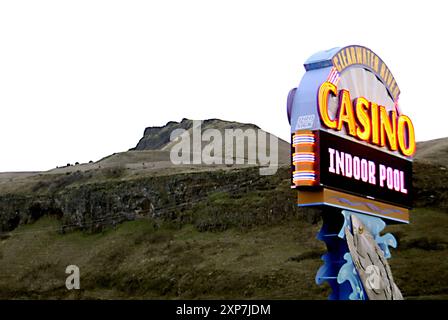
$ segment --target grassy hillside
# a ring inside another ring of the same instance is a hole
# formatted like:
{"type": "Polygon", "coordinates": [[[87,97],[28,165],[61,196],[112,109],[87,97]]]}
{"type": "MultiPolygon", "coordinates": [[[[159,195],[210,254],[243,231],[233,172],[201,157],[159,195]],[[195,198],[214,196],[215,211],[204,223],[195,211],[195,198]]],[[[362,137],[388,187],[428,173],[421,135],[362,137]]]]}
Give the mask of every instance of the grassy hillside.
{"type": "MultiPolygon", "coordinates": [[[[327,286],[318,287],[314,282],[315,272],[321,264],[319,257],[325,251],[322,243],[314,238],[321,224],[312,224],[298,218],[286,219],[271,226],[258,226],[247,228],[230,227],[222,231],[199,231],[198,227],[190,224],[176,225],[146,219],[124,223],[96,234],[90,234],[79,231],[63,234],[58,233],[60,221],[52,217],[45,217],[33,224],[21,226],[0,242],[0,262],[2,269],[0,276],[0,298],[138,298],[198,298],[325,299],[330,292],[327,286]],[[65,267],[70,264],[79,265],[81,274],[81,290],[74,292],[65,289],[65,267]]],[[[413,212],[412,225],[392,226],[387,229],[394,233],[400,242],[398,250],[393,250],[390,262],[396,281],[406,297],[412,299],[433,298],[448,298],[448,236],[447,232],[448,215],[434,210],[417,209],[413,212]]]]}
{"type": "MultiPolygon", "coordinates": [[[[296,192],[290,189],[289,145],[281,141],[279,163],[285,163],[274,176],[259,176],[258,168],[233,165],[202,166],[198,165],[171,166],[167,150],[130,151],[111,155],[95,163],[73,165],[44,172],[0,173],[0,228],[0,276],[0,299],[53,298],[96,298],[105,299],[183,298],[324,299],[330,294],[328,286],[317,286],[314,282],[316,271],[322,263],[320,257],[325,251],[323,243],[315,239],[321,224],[319,212],[299,209],[294,205],[296,192]],[[81,273],[81,291],[65,290],[65,267],[72,264],[79,266],[81,273]]],[[[417,208],[411,212],[411,224],[388,226],[386,232],[393,232],[399,243],[399,248],[392,251],[391,267],[397,284],[407,299],[448,299],[448,175],[445,139],[420,143],[414,167],[414,204],[417,208]]],[[[150,139],[146,143],[156,143],[150,139]]]]}
{"type": "Polygon", "coordinates": [[[419,142],[417,144],[417,152],[415,158],[416,159],[422,162],[428,162],[433,164],[444,165],[448,165],[448,138],[441,138],[427,141],[419,142]]]}

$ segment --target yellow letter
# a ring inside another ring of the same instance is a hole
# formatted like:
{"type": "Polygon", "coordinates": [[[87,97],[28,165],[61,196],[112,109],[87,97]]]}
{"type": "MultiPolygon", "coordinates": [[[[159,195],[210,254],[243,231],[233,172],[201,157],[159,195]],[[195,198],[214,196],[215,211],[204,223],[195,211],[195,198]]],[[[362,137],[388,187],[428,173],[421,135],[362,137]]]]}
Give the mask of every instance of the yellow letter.
{"type": "Polygon", "coordinates": [[[340,130],[342,129],[343,122],[347,122],[345,123],[348,124],[348,133],[353,136],[356,136],[356,125],[354,117],[352,104],[349,91],[345,90],[341,90],[339,93],[339,111],[338,120],[339,120],[337,129],[340,130]]]}
{"type": "Polygon", "coordinates": [[[336,55],[333,59],[333,63],[336,68],[338,72],[341,72],[341,68],[342,69],[339,63],[339,60],[337,56],[336,55]]]}
{"type": "Polygon", "coordinates": [[[362,64],[362,52],[361,47],[356,47],[356,51],[357,61],[358,64],[362,64]]]}
{"type": "Polygon", "coordinates": [[[371,102],[370,105],[371,109],[372,127],[372,143],[375,144],[379,145],[379,124],[378,109],[378,105],[375,103],[371,102]]]}
{"type": "Polygon", "coordinates": [[[406,156],[412,156],[415,152],[416,147],[415,136],[414,128],[410,118],[404,115],[401,115],[398,120],[398,142],[401,152],[406,156]],[[407,147],[406,144],[406,139],[404,129],[405,124],[408,130],[407,133],[407,147]]]}
{"type": "Polygon", "coordinates": [[[318,94],[318,107],[320,116],[322,121],[328,128],[335,129],[337,126],[337,122],[334,120],[330,119],[329,115],[328,114],[328,98],[330,93],[331,93],[336,96],[337,92],[337,87],[333,84],[329,82],[325,82],[320,86],[318,94]]]}
{"type": "Polygon", "coordinates": [[[389,116],[385,107],[380,106],[380,113],[381,141],[380,145],[385,147],[386,141],[386,134],[387,138],[389,149],[394,151],[397,150],[396,132],[397,122],[397,116],[395,111],[391,111],[392,118],[391,120],[389,116]]]}
{"type": "Polygon", "coordinates": [[[356,56],[355,49],[354,47],[350,47],[350,51],[353,65],[354,64],[358,63],[357,62],[356,56]]]}
{"type": "Polygon", "coordinates": [[[363,129],[362,129],[358,126],[356,133],[358,138],[365,141],[369,141],[370,140],[371,128],[370,118],[367,112],[369,108],[369,104],[368,100],[363,97],[361,97],[356,99],[354,103],[355,105],[357,118],[359,122],[363,129]]]}

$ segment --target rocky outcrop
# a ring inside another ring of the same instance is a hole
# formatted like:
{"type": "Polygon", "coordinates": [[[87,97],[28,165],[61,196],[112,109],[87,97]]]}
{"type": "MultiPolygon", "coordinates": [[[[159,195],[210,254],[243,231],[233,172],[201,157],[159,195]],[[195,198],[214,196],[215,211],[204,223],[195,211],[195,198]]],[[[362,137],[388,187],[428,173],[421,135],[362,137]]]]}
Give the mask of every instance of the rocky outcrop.
{"type": "MultiPolygon", "coordinates": [[[[144,134],[134,149],[130,150],[159,150],[165,146],[170,142],[170,138],[171,132],[177,129],[181,129],[188,130],[192,128],[193,124],[193,120],[184,118],[181,122],[170,121],[165,126],[157,127],[148,127],[144,130],[144,134]]],[[[218,119],[210,119],[202,121],[202,129],[205,130],[209,128],[218,129],[234,129],[239,128],[244,130],[245,128],[259,129],[258,126],[251,124],[245,124],[236,122],[226,121],[218,119]]]]}
{"type": "Polygon", "coordinates": [[[165,126],[157,127],[148,127],[144,130],[144,134],[136,146],[133,150],[158,150],[170,142],[170,138],[171,132],[177,129],[183,129],[187,130],[192,127],[193,121],[184,118],[180,123],[172,121],[168,122],[165,126]]]}

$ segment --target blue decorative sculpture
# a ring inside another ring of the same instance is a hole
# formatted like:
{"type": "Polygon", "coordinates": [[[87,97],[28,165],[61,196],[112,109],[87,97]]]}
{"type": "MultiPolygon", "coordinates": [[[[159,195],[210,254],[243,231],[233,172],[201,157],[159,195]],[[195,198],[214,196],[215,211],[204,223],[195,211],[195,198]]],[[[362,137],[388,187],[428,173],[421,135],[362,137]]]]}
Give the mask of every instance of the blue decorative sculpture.
{"type": "Polygon", "coordinates": [[[316,277],[316,283],[320,285],[324,282],[328,282],[332,289],[332,293],[328,298],[332,300],[366,300],[367,296],[365,292],[360,278],[354,264],[346,242],[344,230],[347,226],[351,231],[351,224],[350,220],[352,215],[358,217],[368,229],[383,252],[386,258],[391,258],[389,246],[396,248],[397,242],[393,235],[389,233],[382,236],[380,234],[387,224],[380,218],[346,210],[342,210],[343,221],[340,230],[334,230],[336,224],[334,219],[330,219],[328,215],[324,217],[323,225],[318,235],[318,239],[325,242],[328,252],[321,257],[324,263],[318,271],[316,277]]]}

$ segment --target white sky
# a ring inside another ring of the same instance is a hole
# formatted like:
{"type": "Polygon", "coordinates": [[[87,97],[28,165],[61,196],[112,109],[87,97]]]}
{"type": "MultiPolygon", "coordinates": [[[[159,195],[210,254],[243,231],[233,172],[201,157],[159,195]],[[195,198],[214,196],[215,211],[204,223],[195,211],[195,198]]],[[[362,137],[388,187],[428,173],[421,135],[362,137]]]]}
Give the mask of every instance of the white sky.
{"type": "Polygon", "coordinates": [[[297,86],[304,72],[303,63],[312,53],[334,47],[355,44],[367,46],[378,54],[390,68],[401,88],[400,107],[414,122],[418,141],[448,136],[446,90],[447,65],[446,61],[448,20],[444,1],[287,1],[110,1],[18,1],[0,1],[0,171],[45,170],[68,163],[94,161],[114,152],[124,151],[135,146],[147,126],[162,125],[171,120],[217,118],[253,123],[289,141],[289,128],[285,108],[288,91],[297,86]]]}

